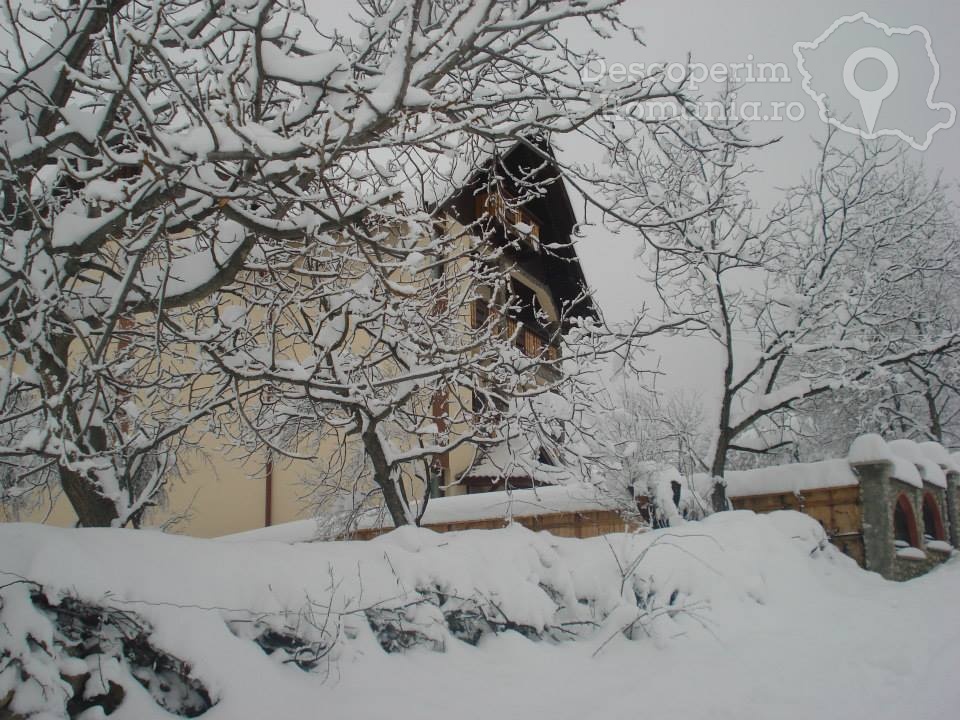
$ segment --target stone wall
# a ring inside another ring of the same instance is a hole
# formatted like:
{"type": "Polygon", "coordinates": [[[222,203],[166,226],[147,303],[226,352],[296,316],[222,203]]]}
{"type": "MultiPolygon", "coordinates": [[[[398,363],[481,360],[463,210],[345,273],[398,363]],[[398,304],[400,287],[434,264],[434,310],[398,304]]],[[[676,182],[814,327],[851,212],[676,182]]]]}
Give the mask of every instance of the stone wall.
{"type": "Polygon", "coordinates": [[[955,524],[949,521],[949,496],[953,495],[954,515],[956,517],[956,477],[952,493],[929,483],[920,488],[891,476],[892,464],[883,461],[853,465],[859,478],[866,568],[894,580],[906,580],[925,573],[950,556],[950,550],[924,541],[923,503],[925,494],[932,496],[940,514],[946,536],[943,541],[950,542],[954,535],[955,524]],[[897,505],[903,503],[911,525],[910,548],[896,548],[894,517],[897,505]]]}
{"type": "Polygon", "coordinates": [[[951,545],[956,548],[960,548],[960,473],[949,471],[946,473],[947,481],[946,501],[947,507],[948,535],[951,545]]]}

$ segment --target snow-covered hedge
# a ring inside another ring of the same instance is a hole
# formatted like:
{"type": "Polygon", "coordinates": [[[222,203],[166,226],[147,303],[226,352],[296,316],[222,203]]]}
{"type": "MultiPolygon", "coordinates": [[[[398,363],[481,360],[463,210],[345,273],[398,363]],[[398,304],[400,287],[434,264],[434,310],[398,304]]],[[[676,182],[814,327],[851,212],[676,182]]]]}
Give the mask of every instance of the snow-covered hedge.
{"type": "Polygon", "coordinates": [[[731,512],[661,531],[575,540],[513,527],[500,530],[441,534],[405,527],[372,541],[301,544],[199,540],[143,531],[58,529],[28,525],[0,526],[0,707],[26,717],[63,716],[69,703],[95,717],[115,706],[117,718],[170,717],[163,708],[180,715],[229,718],[274,716],[279,697],[292,707],[316,706],[320,689],[330,673],[363,673],[365,664],[386,651],[442,652],[457,642],[483,646],[487,637],[512,631],[533,641],[556,643],[579,641],[599,652],[625,638],[665,643],[680,635],[709,632],[715,616],[769,600],[807,577],[811,562],[852,563],[829,546],[818,523],[800,514],[731,512]]]}

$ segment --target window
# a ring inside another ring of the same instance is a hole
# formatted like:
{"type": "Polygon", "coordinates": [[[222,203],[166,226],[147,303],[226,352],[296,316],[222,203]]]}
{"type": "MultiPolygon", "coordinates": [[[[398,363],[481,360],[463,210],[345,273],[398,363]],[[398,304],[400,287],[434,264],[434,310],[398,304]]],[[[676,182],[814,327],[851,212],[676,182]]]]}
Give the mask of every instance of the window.
{"type": "Polygon", "coordinates": [[[541,447],[538,454],[538,463],[549,466],[556,466],[557,464],[545,448],[541,447]]]}
{"type": "Polygon", "coordinates": [[[519,206],[516,200],[502,193],[481,193],[476,200],[476,215],[478,219],[484,216],[496,219],[502,226],[507,235],[519,237],[529,244],[535,250],[539,248],[541,222],[527,208],[519,206]]]}
{"type": "Polygon", "coordinates": [[[487,301],[483,298],[479,298],[473,301],[472,318],[472,325],[473,329],[479,329],[485,325],[489,317],[489,306],[487,301]]]}
{"type": "Polygon", "coordinates": [[[482,415],[485,409],[485,404],[483,396],[475,390],[472,391],[471,408],[474,415],[482,415]]]}
{"type": "Polygon", "coordinates": [[[522,353],[529,355],[527,344],[528,331],[521,323],[516,330],[514,337],[514,344],[522,353]]]}
{"type": "Polygon", "coordinates": [[[428,489],[430,498],[435,498],[444,497],[446,493],[444,481],[444,472],[445,468],[437,457],[429,464],[428,489]]]}

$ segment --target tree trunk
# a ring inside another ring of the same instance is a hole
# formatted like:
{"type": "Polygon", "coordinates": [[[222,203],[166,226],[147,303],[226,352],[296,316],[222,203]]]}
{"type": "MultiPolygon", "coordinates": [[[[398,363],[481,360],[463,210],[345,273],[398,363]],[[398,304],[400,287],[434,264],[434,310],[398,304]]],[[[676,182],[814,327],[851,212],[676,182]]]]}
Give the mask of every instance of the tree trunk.
{"type": "MultiPolygon", "coordinates": [[[[84,527],[111,527],[119,516],[116,503],[103,495],[101,488],[97,482],[86,473],[76,471],[61,463],[58,467],[61,484],[77,515],[80,525],[84,527]]],[[[90,427],[84,432],[80,430],[80,420],[73,411],[66,415],[77,429],[77,434],[89,449],[96,452],[105,452],[108,444],[107,434],[99,427],[90,427]]]]}
{"type": "Polygon", "coordinates": [[[60,482],[65,493],[78,517],[79,524],[84,527],[110,527],[118,517],[115,504],[100,493],[95,483],[82,474],[61,465],[59,469],[60,482]]]}
{"type": "Polygon", "coordinates": [[[392,476],[392,469],[387,459],[377,434],[375,425],[371,425],[369,429],[361,435],[366,452],[372,463],[374,472],[374,480],[383,492],[384,501],[396,528],[409,523],[406,505],[399,492],[392,476]]]}
{"type": "MultiPolygon", "coordinates": [[[[61,396],[66,408],[59,421],[69,427],[77,445],[102,452],[106,450],[109,442],[102,428],[84,428],[72,399],[62,391],[68,384],[69,350],[72,336],[60,335],[52,339],[49,348],[34,348],[34,363],[40,370],[40,375],[43,380],[45,395],[50,398],[61,396]]],[[[120,517],[114,501],[104,496],[95,480],[85,473],[73,469],[61,460],[57,466],[61,486],[77,516],[79,525],[85,527],[109,527],[120,517]]],[[[16,327],[18,337],[25,343],[28,335],[16,327]]]]}
{"type": "Polygon", "coordinates": [[[936,404],[936,400],[928,385],[925,391],[924,396],[927,404],[930,424],[930,435],[938,442],[943,443],[943,434],[939,410],[936,404]]]}
{"type": "Polygon", "coordinates": [[[719,434],[711,466],[711,476],[715,479],[711,494],[711,503],[714,511],[718,512],[730,509],[726,491],[726,485],[715,480],[724,478],[726,456],[728,451],[729,441],[728,435],[726,430],[722,430],[719,434]]]}
{"type": "Polygon", "coordinates": [[[730,425],[731,412],[735,393],[733,378],[734,374],[733,333],[731,313],[728,306],[718,266],[715,275],[716,294],[723,325],[723,344],[725,355],[725,362],[722,379],[723,392],[719,411],[717,440],[711,467],[711,475],[714,480],[711,496],[711,503],[715,512],[730,509],[724,483],[715,481],[724,477],[726,457],[733,437],[730,425]]]}

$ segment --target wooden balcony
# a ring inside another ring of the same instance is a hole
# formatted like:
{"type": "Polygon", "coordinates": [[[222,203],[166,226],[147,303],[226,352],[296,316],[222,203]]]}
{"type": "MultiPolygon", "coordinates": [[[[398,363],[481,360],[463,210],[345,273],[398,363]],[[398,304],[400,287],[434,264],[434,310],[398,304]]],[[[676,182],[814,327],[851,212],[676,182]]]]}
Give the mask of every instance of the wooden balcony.
{"type": "Polygon", "coordinates": [[[542,223],[535,215],[525,208],[518,205],[511,199],[498,194],[489,194],[485,193],[478,196],[476,202],[477,218],[487,216],[496,220],[503,230],[508,239],[520,239],[529,245],[533,250],[538,251],[540,247],[542,223]]]}
{"type": "MultiPolygon", "coordinates": [[[[551,343],[546,334],[531,328],[524,323],[514,318],[507,318],[504,330],[506,337],[512,337],[516,347],[527,357],[555,361],[560,359],[560,350],[557,344],[551,343]]],[[[487,322],[491,314],[491,309],[485,300],[479,299],[472,302],[471,313],[471,326],[475,329],[479,328],[487,322]]]]}

